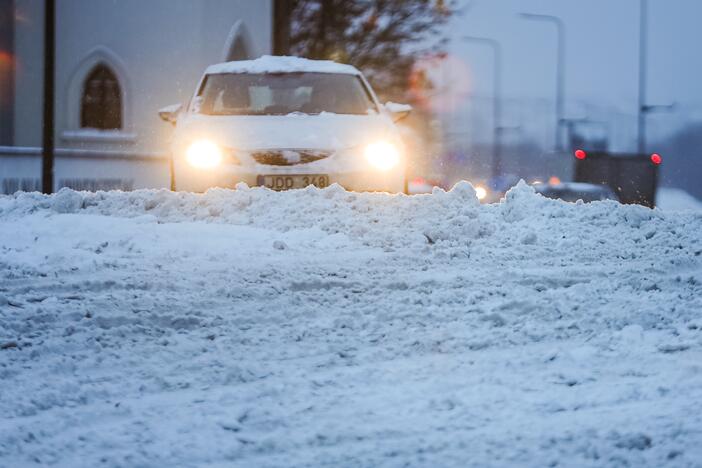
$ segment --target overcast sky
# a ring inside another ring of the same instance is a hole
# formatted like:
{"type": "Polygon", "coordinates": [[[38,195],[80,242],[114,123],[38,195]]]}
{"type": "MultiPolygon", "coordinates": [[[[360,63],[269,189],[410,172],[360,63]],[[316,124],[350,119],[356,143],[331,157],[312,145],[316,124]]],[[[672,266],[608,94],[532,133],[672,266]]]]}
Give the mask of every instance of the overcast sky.
{"type": "MultiPolygon", "coordinates": [[[[454,18],[448,28],[449,52],[467,63],[470,71],[473,92],[478,95],[491,95],[492,67],[490,50],[482,46],[463,42],[459,39],[464,35],[491,37],[500,41],[503,49],[503,91],[505,96],[553,99],[555,95],[555,80],[556,36],[555,27],[550,24],[522,19],[517,16],[520,11],[557,15],[566,23],[566,78],[567,114],[577,118],[577,101],[581,100],[614,106],[622,112],[635,114],[638,95],[639,0],[464,0],[469,6],[461,16],[454,18]]],[[[648,104],[668,104],[674,102],[684,105],[675,115],[650,117],[654,126],[669,127],[673,121],[677,127],[684,120],[702,118],[702,31],[700,27],[702,0],[649,0],[649,71],[648,104]]]]}

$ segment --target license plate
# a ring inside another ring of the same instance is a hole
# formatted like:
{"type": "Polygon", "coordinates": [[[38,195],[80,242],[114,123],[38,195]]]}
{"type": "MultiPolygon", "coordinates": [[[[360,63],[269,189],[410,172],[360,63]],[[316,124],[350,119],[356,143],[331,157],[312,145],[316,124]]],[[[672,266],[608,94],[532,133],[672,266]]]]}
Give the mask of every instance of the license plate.
{"type": "Polygon", "coordinates": [[[322,174],[310,174],[308,175],[261,175],[257,177],[257,181],[258,185],[266,187],[270,189],[279,191],[286,190],[304,188],[311,185],[321,188],[329,187],[329,176],[322,174]]]}

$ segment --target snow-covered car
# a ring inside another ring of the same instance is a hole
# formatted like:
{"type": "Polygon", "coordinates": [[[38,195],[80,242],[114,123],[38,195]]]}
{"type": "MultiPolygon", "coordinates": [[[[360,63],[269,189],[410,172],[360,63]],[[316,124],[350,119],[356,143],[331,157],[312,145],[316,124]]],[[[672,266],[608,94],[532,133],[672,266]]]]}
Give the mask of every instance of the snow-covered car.
{"type": "Polygon", "coordinates": [[[603,185],[583,183],[567,182],[568,183],[550,184],[535,184],[534,188],[536,192],[548,198],[563,200],[569,202],[575,202],[579,200],[586,202],[609,200],[614,200],[619,201],[616,195],[608,186],[603,185]]]}
{"type": "Polygon", "coordinates": [[[303,188],[311,185],[323,188],[336,182],[348,190],[400,192],[406,191],[406,167],[403,143],[395,123],[409,113],[411,107],[393,103],[381,104],[374,92],[359,70],[349,65],[291,57],[264,56],[258,59],[217,64],[207,68],[186,108],[170,106],[159,111],[161,118],[176,125],[172,145],[172,189],[202,192],[212,187],[232,187],[241,182],[254,186],[264,186],[276,190],[303,188]]]}

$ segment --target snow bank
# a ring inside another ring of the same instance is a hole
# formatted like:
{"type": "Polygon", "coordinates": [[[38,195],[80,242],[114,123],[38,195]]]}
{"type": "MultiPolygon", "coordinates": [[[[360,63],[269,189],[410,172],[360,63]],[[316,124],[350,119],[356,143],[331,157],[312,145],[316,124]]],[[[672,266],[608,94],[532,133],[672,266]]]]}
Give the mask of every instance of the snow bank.
{"type": "Polygon", "coordinates": [[[702,318],[702,214],[669,212],[607,202],[570,204],[537,196],[530,187],[520,183],[500,204],[480,205],[470,184],[462,183],[450,190],[414,196],[346,192],[338,186],[281,193],[247,187],[196,194],[151,191],[86,193],[64,190],[52,196],[25,193],[0,197],[0,451],[0,466],[433,466],[695,466],[702,458],[702,318]]]}
{"type": "Polygon", "coordinates": [[[152,216],[160,222],[190,222],[201,221],[258,227],[284,232],[316,227],[329,234],[343,233],[368,245],[393,247],[424,246],[428,237],[433,241],[447,241],[461,244],[484,238],[496,236],[507,242],[518,241],[525,233],[534,233],[560,243],[577,242],[587,244],[616,239],[614,247],[619,248],[622,237],[638,239],[643,235],[651,246],[664,248],[670,231],[676,231],[675,236],[687,236],[688,240],[696,237],[698,233],[693,227],[699,225],[701,217],[694,214],[667,216],[659,210],[652,210],[636,205],[623,205],[609,201],[584,204],[570,204],[536,195],[532,187],[522,183],[508,192],[504,204],[480,205],[472,186],[463,181],[447,192],[437,188],[430,194],[413,196],[347,192],[336,184],[324,190],[312,188],[283,193],[241,184],[237,190],[213,189],[204,194],[173,192],[166,190],[141,190],[130,192],[81,192],[65,189],[51,196],[34,193],[20,193],[0,199],[0,217],[16,217],[40,211],[63,213],[80,213],[127,217],[152,216]]]}
{"type": "Polygon", "coordinates": [[[356,68],[350,65],[342,64],[327,60],[314,60],[290,56],[263,56],[253,60],[245,60],[222,63],[209,66],[206,70],[205,74],[240,73],[267,73],[304,72],[325,73],[348,74],[359,75],[360,73],[356,68]]]}

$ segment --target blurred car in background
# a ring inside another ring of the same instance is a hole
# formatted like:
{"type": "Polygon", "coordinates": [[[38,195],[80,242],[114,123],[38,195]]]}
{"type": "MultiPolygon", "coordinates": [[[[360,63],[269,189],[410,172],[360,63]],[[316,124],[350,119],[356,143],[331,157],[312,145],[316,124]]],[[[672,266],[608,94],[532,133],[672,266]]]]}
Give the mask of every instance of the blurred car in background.
{"type": "Polygon", "coordinates": [[[474,187],[476,191],[476,194],[481,203],[489,204],[490,203],[497,203],[505,196],[506,192],[520,181],[520,177],[513,174],[503,174],[496,177],[492,177],[486,180],[480,180],[474,181],[474,187]]]}
{"type": "Polygon", "coordinates": [[[605,185],[600,185],[584,183],[566,182],[568,183],[548,184],[535,184],[534,188],[536,192],[548,198],[557,199],[569,202],[574,202],[581,200],[586,203],[589,202],[607,200],[614,200],[618,201],[618,198],[612,189],[605,185]]]}
{"type": "Polygon", "coordinates": [[[436,187],[446,190],[446,188],[444,184],[436,178],[426,178],[419,176],[417,176],[408,181],[408,188],[407,193],[411,195],[414,194],[423,194],[432,193],[433,189],[436,187]]]}
{"type": "Polygon", "coordinates": [[[213,187],[232,187],[241,182],[254,186],[264,186],[274,190],[303,188],[311,185],[322,188],[337,182],[348,190],[402,192],[407,191],[405,150],[396,122],[410,113],[411,107],[393,103],[381,104],[360,71],[350,65],[291,57],[268,57],[219,64],[208,67],[187,107],[171,106],[158,112],[162,119],[176,124],[172,147],[172,189],[201,192],[213,187]]]}
{"type": "Polygon", "coordinates": [[[651,208],[655,206],[659,177],[659,172],[663,159],[661,155],[657,153],[650,154],[626,153],[612,153],[604,151],[595,151],[589,152],[578,148],[574,153],[575,166],[574,171],[574,180],[578,182],[608,186],[616,193],[620,203],[631,204],[640,204],[651,208]]]}

